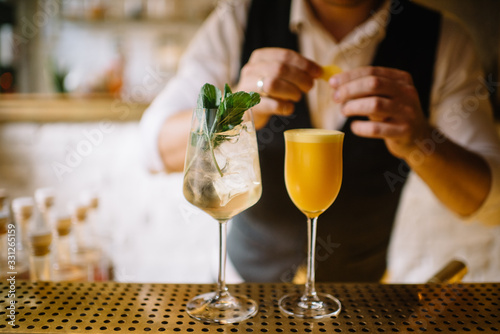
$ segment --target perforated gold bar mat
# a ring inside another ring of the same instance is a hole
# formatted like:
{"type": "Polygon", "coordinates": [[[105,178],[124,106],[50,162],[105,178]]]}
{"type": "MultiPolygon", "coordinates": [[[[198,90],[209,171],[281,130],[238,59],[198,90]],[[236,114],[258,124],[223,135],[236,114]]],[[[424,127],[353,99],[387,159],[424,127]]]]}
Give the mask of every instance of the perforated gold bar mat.
{"type": "Polygon", "coordinates": [[[78,283],[37,283],[18,281],[14,292],[8,282],[0,282],[0,333],[143,333],[147,332],[206,333],[367,333],[395,332],[408,333],[415,332],[492,333],[500,331],[500,283],[444,285],[389,285],[367,284],[317,284],[317,290],[335,295],[341,300],[343,308],[338,317],[319,320],[305,321],[286,316],[278,309],[278,300],[284,293],[301,292],[304,287],[285,284],[243,284],[229,287],[231,293],[248,295],[259,303],[259,312],[253,318],[237,324],[221,325],[212,325],[201,323],[190,318],[185,311],[186,304],[193,296],[214,290],[215,285],[181,284],[78,283]],[[11,322],[11,302],[15,298],[14,322],[11,322]]]}

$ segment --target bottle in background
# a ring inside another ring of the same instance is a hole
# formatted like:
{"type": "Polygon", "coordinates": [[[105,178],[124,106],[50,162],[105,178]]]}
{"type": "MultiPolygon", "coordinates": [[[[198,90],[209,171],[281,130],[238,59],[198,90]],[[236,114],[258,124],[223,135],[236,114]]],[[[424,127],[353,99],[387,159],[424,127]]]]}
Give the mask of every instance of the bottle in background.
{"type": "Polygon", "coordinates": [[[88,269],[88,281],[95,281],[95,272],[100,259],[100,253],[96,246],[95,240],[93,239],[87,219],[87,213],[88,209],[86,205],[80,203],[75,205],[74,205],[71,211],[72,227],[74,231],[75,245],[75,252],[77,260],[77,263],[84,263],[88,269]]]}
{"type": "Polygon", "coordinates": [[[91,235],[90,227],[88,223],[87,216],[88,208],[83,204],[79,203],[74,205],[71,209],[71,216],[72,224],[75,234],[75,240],[77,249],[82,250],[88,250],[93,248],[94,240],[92,240],[91,235]]]}
{"type": "MultiPolygon", "coordinates": [[[[9,227],[9,218],[6,210],[0,210],[0,277],[4,277],[7,276],[7,272],[10,272],[8,265],[8,257],[9,249],[7,234],[9,227]]],[[[15,248],[15,242],[14,245],[15,248]]]]}
{"type": "Polygon", "coordinates": [[[2,188],[0,188],[0,211],[3,211],[7,206],[7,190],[2,188]]]}
{"type": "Polygon", "coordinates": [[[31,223],[33,217],[34,205],[34,201],[32,197],[17,197],[12,200],[12,209],[17,229],[17,236],[20,240],[22,249],[27,249],[29,243],[27,230],[31,223]]]}
{"type": "Polygon", "coordinates": [[[45,220],[44,217],[39,210],[34,209],[32,219],[28,228],[28,237],[30,249],[29,264],[30,262],[30,280],[35,281],[53,281],[53,265],[51,255],[52,232],[50,227],[45,220]]]}
{"type": "Polygon", "coordinates": [[[6,195],[4,201],[3,209],[6,213],[9,219],[9,223],[14,225],[13,228],[9,228],[7,236],[11,241],[15,242],[15,268],[17,273],[16,277],[20,279],[29,279],[29,262],[28,249],[29,245],[27,231],[28,227],[31,222],[34,203],[32,197],[22,197],[14,198],[9,204],[8,195],[6,195]]]}
{"type": "Polygon", "coordinates": [[[9,221],[9,214],[7,200],[7,191],[4,189],[0,189],[0,277],[4,277],[8,271],[8,243],[7,236],[9,221]]]}
{"type": "Polygon", "coordinates": [[[84,263],[78,263],[75,257],[75,254],[71,246],[74,245],[73,236],[71,232],[72,228],[71,216],[68,214],[59,214],[55,220],[57,234],[57,238],[55,239],[53,251],[54,271],[54,281],[87,281],[89,277],[88,268],[84,263]]]}
{"type": "Polygon", "coordinates": [[[54,209],[55,203],[55,192],[53,188],[47,188],[39,188],[35,190],[34,194],[35,202],[38,208],[42,214],[45,220],[51,229],[53,233],[53,237],[57,237],[57,233],[55,223],[54,209]]]}
{"type": "Polygon", "coordinates": [[[113,268],[110,251],[111,245],[111,232],[103,220],[101,209],[101,205],[98,194],[94,192],[86,192],[81,195],[82,202],[87,208],[87,223],[89,227],[89,232],[94,242],[94,247],[100,254],[98,262],[95,267],[94,276],[94,281],[108,281],[113,280],[113,268]]]}
{"type": "Polygon", "coordinates": [[[8,201],[6,203],[1,211],[0,209],[0,279],[8,278],[14,274],[17,279],[29,279],[29,268],[28,261],[25,251],[19,249],[20,239],[18,239],[17,230],[14,222],[12,219],[8,201]]]}

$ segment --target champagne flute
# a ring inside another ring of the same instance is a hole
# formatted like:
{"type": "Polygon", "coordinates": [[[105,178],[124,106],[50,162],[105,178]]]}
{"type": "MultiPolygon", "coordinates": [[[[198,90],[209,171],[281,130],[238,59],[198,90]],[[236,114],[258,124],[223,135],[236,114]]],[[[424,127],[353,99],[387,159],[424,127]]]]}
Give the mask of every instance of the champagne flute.
{"type": "Polygon", "coordinates": [[[259,200],[262,191],[259,160],[255,130],[251,110],[245,111],[242,123],[227,132],[215,133],[212,137],[207,135],[210,123],[218,109],[195,109],[192,120],[190,137],[187,149],[184,172],[183,191],[185,197],[188,201],[213,217],[219,224],[219,269],[217,291],[197,296],[187,303],[187,312],[191,317],[204,322],[221,324],[239,322],[255,315],[258,309],[255,301],[243,296],[234,296],[230,294],[225,282],[226,246],[226,229],[227,223],[232,217],[253,205],[259,200]]]}
{"type": "Polygon", "coordinates": [[[336,198],[340,190],[342,179],[342,153],[344,133],[339,131],[319,129],[293,129],[284,132],[285,140],[285,182],[288,193],[292,201],[307,218],[308,238],[307,278],[304,294],[293,294],[282,297],[279,302],[280,308],[283,312],[289,315],[302,318],[320,318],[339,315],[341,308],[340,300],[330,295],[315,292],[315,251],[317,220],[319,215],[329,208],[336,198]]]}

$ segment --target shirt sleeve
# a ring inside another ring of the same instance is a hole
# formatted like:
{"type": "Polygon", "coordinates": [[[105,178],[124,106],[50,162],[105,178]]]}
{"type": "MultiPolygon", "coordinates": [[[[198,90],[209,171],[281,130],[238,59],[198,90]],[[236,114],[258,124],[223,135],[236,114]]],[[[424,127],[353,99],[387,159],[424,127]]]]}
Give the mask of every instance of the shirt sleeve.
{"type": "Polygon", "coordinates": [[[465,220],[470,221],[478,221],[487,225],[500,225],[500,142],[494,120],[489,95],[492,89],[491,74],[484,74],[476,52],[474,42],[459,23],[450,17],[443,17],[441,38],[438,49],[435,71],[435,80],[431,95],[431,117],[430,122],[451,140],[471,151],[483,157],[489,166],[492,174],[492,184],[488,196],[480,208],[472,215],[465,220]]]}
{"type": "Polygon", "coordinates": [[[139,125],[144,157],[147,168],[152,172],[159,172],[164,171],[164,166],[158,150],[158,137],[164,122],[168,122],[168,118],[178,112],[195,107],[200,88],[206,83],[210,83],[222,89],[225,83],[232,84],[237,80],[240,67],[240,56],[249,1],[245,0],[234,0],[232,1],[222,1],[202,25],[188,46],[180,61],[176,75],[172,78],[143,114],[139,125]]]}

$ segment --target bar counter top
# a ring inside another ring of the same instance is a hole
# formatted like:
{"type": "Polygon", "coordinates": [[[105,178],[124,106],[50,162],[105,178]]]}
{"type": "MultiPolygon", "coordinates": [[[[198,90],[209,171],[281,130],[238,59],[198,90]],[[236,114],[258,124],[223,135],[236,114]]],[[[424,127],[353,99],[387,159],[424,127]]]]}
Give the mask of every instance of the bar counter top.
{"type": "Polygon", "coordinates": [[[303,320],[284,315],[278,308],[278,300],[286,293],[303,291],[303,287],[286,283],[267,284],[247,283],[229,286],[230,293],[248,295],[260,305],[256,316],[241,323],[222,325],[213,325],[201,323],[190,318],[184,309],[188,300],[198,294],[215,290],[215,285],[203,284],[151,284],[106,282],[102,283],[39,282],[16,281],[14,292],[10,282],[5,280],[0,283],[0,333],[129,333],[133,332],[224,333],[364,333],[397,332],[466,333],[491,333],[500,332],[500,283],[436,284],[404,285],[317,283],[317,290],[337,296],[343,305],[339,316],[318,320],[303,320]],[[15,311],[11,306],[11,300],[15,300],[15,311]],[[13,323],[10,316],[13,312],[15,317],[13,323]]]}

